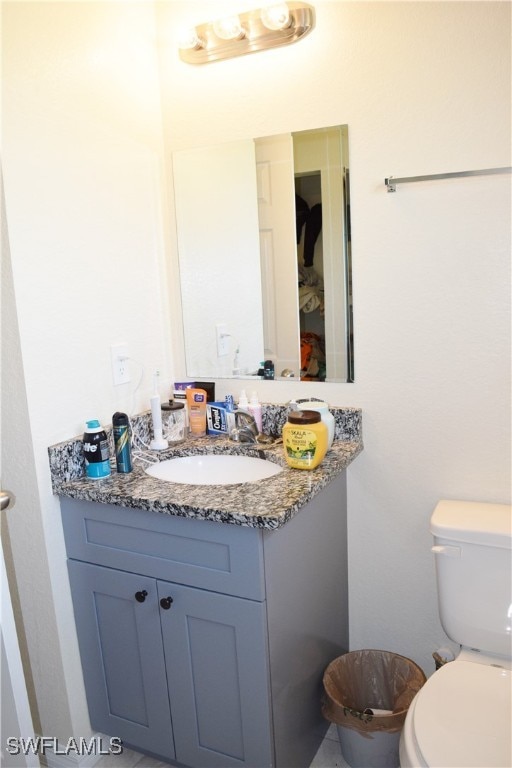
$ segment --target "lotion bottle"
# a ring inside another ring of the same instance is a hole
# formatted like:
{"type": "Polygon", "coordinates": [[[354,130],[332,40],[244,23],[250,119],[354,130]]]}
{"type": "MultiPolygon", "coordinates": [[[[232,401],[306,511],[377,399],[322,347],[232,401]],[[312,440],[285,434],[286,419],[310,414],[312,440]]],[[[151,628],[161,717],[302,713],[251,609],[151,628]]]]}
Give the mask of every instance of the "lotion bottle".
{"type": "Polygon", "coordinates": [[[201,437],[206,435],[207,409],[207,391],[197,388],[190,387],[186,389],[186,396],[188,409],[190,432],[193,437],[201,437]]]}
{"type": "Polygon", "coordinates": [[[239,398],[238,404],[238,408],[242,409],[243,410],[247,410],[249,404],[245,389],[242,389],[239,398]]]}
{"type": "Polygon", "coordinates": [[[257,392],[253,391],[249,402],[248,409],[249,412],[253,417],[260,433],[262,432],[262,407],[259,402],[257,392]]]}

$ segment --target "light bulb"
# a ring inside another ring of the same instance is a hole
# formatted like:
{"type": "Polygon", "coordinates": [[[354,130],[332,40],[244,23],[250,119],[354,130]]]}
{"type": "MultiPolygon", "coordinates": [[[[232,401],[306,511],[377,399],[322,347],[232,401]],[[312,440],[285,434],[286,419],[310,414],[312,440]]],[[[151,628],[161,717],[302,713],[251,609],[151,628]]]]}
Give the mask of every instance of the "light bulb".
{"type": "Polygon", "coordinates": [[[187,50],[191,50],[198,49],[204,47],[204,42],[199,36],[197,32],[196,28],[193,27],[185,30],[182,30],[179,36],[178,45],[180,49],[187,50]]]}
{"type": "Polygon", "coordinates": [[[289,9],[286,3],[279,3],[281,4],[267,6],[261,10],[261,22],[267,29],[275,31],[282,30],[290,26],[291,22],[289,9]]]}
{"type": "Polygon", "coordinates": [[[216,36],[222,39],[226,40],[239,39],[245,36],[245,34],[238,16],[232,16],[214,22],[213,29],[216,36]]]}

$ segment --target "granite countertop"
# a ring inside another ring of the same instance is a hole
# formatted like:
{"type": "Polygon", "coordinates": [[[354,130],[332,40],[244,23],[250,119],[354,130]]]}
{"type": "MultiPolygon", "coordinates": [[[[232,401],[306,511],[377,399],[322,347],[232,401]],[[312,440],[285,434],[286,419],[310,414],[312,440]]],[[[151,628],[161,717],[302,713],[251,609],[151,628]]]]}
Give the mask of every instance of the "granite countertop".
{"type": "MultiPolygon", "coordinates": [[[[194,454],[210,454],[227,453],[265,458],[282,466],[284,470],[277,475],[256,482],[225,485],[188,485],[159,480],[148,475],[144,470],[146,464],[135,449],[133,456],[133,471],[128,474],[117,474],[114,461],[111,476],[98,481],[85,478],[80,437],[48,448],[54,493],[60,496],[180,516],[269,529],[280,528],[325,486],[345,469],[363,449],[360,425],[360,412],[355,409],[339,409],[340,413],[336,414],[336,438],[322,463],[314,470],[298,470],[287,467],[282,444],[267,446],[240,445],[222,437],[189,438],[175,447],[162,451],[149,451],[144,454],[152,461],[194,454]]],[[[140,430],[141,422],[133,430],[140,430]]]]}

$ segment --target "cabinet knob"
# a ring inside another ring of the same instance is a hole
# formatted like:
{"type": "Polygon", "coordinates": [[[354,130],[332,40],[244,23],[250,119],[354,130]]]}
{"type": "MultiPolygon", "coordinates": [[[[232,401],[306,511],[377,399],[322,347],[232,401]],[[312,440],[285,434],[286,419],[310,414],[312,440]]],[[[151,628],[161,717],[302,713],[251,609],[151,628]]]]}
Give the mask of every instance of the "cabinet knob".
{"type": "Polygon", "coordinates": [[[170,609],[173,602],[173,598],[169,596],[165,597],[160,600],[160,605],[164,610],[168,610],[170,609]]]}
{"type": "Polygon", "coordinates": [[[148,593],[146,590],[142,590],[135,593],[135,599],[140,603],[144,602],[146,598],[148,593]]]}

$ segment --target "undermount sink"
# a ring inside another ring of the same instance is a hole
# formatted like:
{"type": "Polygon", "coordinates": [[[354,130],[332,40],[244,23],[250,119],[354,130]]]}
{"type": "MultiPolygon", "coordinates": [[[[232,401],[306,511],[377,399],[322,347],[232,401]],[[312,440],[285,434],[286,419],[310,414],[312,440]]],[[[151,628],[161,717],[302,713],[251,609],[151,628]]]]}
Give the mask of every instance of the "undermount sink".
{"type": "Polygon", "coordinates": [[[282,467],[268,460],[255,457],[219,454],[213,455],[196,455],[172,458],[155,464],[145,470],[150,476],[166,481],[183,484],[204,485],[224,485],[253,482],[274,476],[282,471],[282,467]]]}

